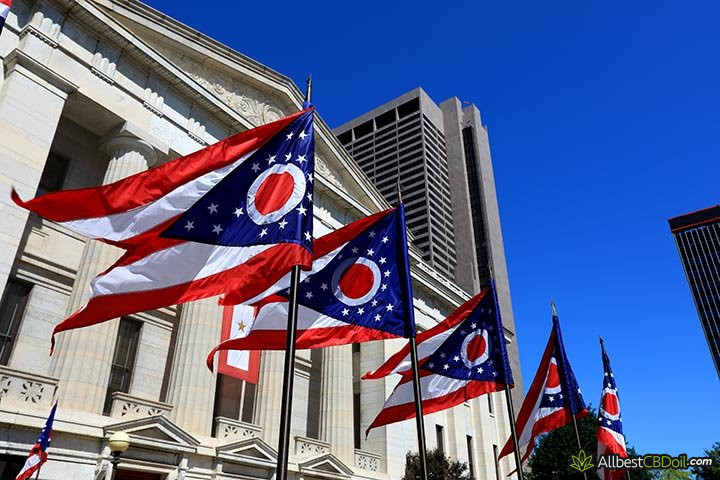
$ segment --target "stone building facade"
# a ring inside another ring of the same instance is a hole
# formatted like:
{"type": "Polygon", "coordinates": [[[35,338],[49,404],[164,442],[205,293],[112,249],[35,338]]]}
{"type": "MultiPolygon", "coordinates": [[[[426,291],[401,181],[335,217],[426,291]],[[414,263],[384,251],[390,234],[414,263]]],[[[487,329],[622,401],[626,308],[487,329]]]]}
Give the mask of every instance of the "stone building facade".
{"type": "MultiPolygon", "coordinates": [[[[50,456],[40,475],[40,479],[110,479],[108,436],[119,429],[129,433],[133,443],[124,456],[116,480],[235,479],[274,478],[283,352],[263,353],[257,386],[211,374],[204,366],[204,357],[220,337],[220,313],[215,298],[143,313],[60,335],[54,356],[47,356],[51,328],[86,301],[88,282],[120,255],[118,249],[81,238],[54,223],[29,214],[13,205],[8,192],[13,185],[24,199],[58,188],[76,188],[108,183],[196,150],[235,133],[279,118],[300,108],[303,95],[289,79],[135,0],[16,0],[0,40],[0,286],[3,292],[0,316],[0,406],[0,478],[22,461],[34,442],[54,400],[59,401],[50,456]]],[[[359,374],[375,367],[402,346],[401,340],[298,352],[296,375],[290,468],[296,479],[398,479],[403,476],[405,452],[416,449],[413,421],[374,430],[366,440],[362,434],[398,380],[360,381],[359,374]]],[[[471,463],[475,479],[501,479],[509,470],[508,459],[497,464],[496,453],[510,434],[503,396],[496,393],[425,418],[429,447],[441,446],[451,457],[471,463]]],[[[315,235],[321,235],[363,216],[387,208],[387,204],[320,117],[316,126],[315,235]]],[[[416,317],[421,328],[430,328],[468,297],[464,290],[426,264],[415,247],[411,252],[416,317]]]]}

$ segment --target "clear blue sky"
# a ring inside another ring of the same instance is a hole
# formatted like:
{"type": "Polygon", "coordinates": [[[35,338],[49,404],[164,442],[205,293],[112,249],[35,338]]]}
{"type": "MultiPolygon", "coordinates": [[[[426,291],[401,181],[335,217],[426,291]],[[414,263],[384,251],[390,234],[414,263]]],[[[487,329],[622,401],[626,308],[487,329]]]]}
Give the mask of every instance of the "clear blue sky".
{"type": "Polygon", "coordinates": [[[438,102],[452,96],[477,104],[489,129],[526,388],[534,375],[551,326],[549,298],[557,301],[568,354],[587,400],[597,406],[602,377],[598,335],[604,336],[620,389],[626,435],[641,453],[699,454],[720,438],[720,388],[666,219],[720,202],[720,63],[718,57],[720,4],[712,1],[571,1],[489,0],[454,2],[385,1],[343,2],[204,2],[149,0],[151,5],[303,84],[307,72],[314,75],[314,102],[323,118],[333,127],[419,85],[438,102]]]}

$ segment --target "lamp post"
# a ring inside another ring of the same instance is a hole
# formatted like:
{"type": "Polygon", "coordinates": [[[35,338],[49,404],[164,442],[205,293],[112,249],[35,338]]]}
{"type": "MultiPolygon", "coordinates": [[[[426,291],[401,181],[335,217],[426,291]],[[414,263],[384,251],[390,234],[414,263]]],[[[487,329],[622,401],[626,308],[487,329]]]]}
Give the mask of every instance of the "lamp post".
{"type": "Polygon", "coordinates": [[[130,447],[130,437],[126,432],[121,431],[115,432],[110,436],[108,443],[112,456],[112,480],[114,480],[116,472],[117,466],[120,462],[120,456],[130,447]]]}

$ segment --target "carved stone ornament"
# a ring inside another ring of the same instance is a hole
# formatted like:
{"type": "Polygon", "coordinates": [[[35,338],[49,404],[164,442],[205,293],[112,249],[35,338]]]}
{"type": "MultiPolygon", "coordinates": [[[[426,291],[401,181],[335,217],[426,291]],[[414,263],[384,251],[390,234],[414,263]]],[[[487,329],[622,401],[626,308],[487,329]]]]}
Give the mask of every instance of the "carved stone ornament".
{"type": "Polygon", "coordinates": [[[325,161],[316,155],[315,158],[315,171],[336,186],[340,188],[343,188],[339,180],[335,177],[333,173],[328,166],[325,161]]]}
{"type": "Polygon", "coordinates": [[[233,109],[237,111],[254,125],[262,125],[282,118],[286,115],[281,108],[267,95],[233,78],[223,74],[187,56],[166,47],[158,46],[158,50],[167,58],[197,82],[208,90],[233,109]]]}

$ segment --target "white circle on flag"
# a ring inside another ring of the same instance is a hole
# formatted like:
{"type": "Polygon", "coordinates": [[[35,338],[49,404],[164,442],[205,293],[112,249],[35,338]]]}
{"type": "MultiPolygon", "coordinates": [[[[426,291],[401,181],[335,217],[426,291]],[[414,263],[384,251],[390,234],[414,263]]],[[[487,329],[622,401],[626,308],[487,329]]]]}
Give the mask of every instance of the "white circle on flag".
{"type": "Polygon", "coordinates": [[[486,330],[482,329],[470,333],[463,341],[460,352],[463,363],[469,368],[479,365],[488,360],[490,351],[490,346],[488,334],[486,330]],[[479,336],[481,336],[484,341],[485,345],[484,351],[474,360],[470,360],[470,356],[468,352],[468,348],[472,340],[479,336]]]}
{"type": "Polygon", "coordinates": [[[337,299],[349,306],[355,306],[364,304],[371,300],[375,295],[380,287],[381,277],[381,272],[377,264],[373,261],[367,258],[361,257],[352,257],[345,260],[338,266],[333,274],[332,281],[333,291],[337,299]],[[345,276],[346,272],[352,274],[347,279],[345,276]]]}
{"type": "Polygon", "coordinates": [[[304,173],[300,168],[292,164],[276,164],[259,175],[251,185],[247,194],[247,212],[252,221],[258,225],[265,225],[278,221],[294,208],[303,200],[306,190],[306,181],[304,173]],[[292,181],[292,186],[287,182],[292,181]],[[271,192],[264,189],[270,188],[271,192]]]}

